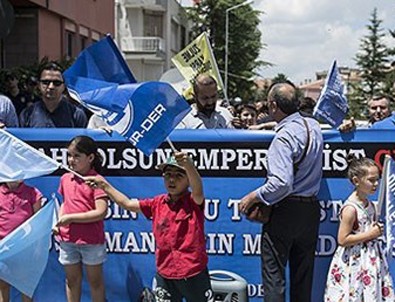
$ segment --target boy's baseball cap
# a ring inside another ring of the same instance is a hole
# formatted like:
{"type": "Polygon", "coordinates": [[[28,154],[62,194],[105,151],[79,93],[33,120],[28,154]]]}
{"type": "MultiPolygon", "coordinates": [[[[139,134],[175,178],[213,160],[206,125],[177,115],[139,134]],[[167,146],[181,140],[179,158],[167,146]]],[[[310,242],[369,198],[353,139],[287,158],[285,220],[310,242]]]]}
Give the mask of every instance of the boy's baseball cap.
{"type": "Polygon", "coordinates": [[[166,168],[168,166],[173,166],[183,171],[185,171],[185,168],[177,163],[177,162],[174,156],[170,156],[172,157],[167,158],[165,163],[160,164],[155,167],[157,170],[161,170],[163,172],[166,168]]]}

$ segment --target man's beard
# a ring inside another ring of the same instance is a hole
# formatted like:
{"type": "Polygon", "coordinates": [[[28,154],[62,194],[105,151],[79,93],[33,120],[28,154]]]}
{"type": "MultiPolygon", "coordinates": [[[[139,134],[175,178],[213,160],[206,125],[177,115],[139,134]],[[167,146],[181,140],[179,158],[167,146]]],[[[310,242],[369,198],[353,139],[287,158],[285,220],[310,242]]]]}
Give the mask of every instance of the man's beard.
{"type": "Polygon", "coordinates": [[[203,106],[198,103],[197,104],[198,111],[209,117],[210,117],[210,116],[215,109],[215,104],[208,106],[203,106]]]}

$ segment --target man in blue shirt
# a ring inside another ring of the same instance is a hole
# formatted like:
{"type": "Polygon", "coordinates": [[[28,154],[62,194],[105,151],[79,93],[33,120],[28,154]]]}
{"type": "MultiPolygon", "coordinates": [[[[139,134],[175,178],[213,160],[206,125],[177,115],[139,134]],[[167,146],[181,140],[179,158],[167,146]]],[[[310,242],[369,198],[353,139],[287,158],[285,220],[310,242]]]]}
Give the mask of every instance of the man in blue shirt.
{"type": "Polygon", "coordinates": [[[318,234],[320,215],[319,204],[316,197],[319,191],[322,174],[322,160],[323,140],[320,127],[317,121],[311,118],[304,118],[297,112],[299,103],[295,86],[291,82],[274,84],[269,90],[268,99],[269,114],[278,124],[275,129],[276,133],[268,151],[267,160],[267,179],[265,184],[242,198],[239,208],[242,213],[248,213],[249,209],[257,203],[263,203],[272,208],[269,222],[265,224],[262,231],[261,244],[262,271],[265,302],[278,302],[285,301],[285,268],[288,261],[290,269],[290,296],[292,302],[311,302],[311,295],[315,250],[318,234]]]}
{"type": "Polygon", "coordinates": [[[395,112],[393,112],[392,115],[389,116],[375,123],[371,126],[371,129],[395,129],[395,112]]]}
{"type": "Polygon", "coordinates": [[[5,96],[0,94],[0,128],[7,127],[11,128],[16,127],[18,127],[18,120],[17,116],[16,111],[12,102],[9,98],[5,96]]]}
{"type": "Polygon", "coordinates": [[[55,62],[50,62],[44,66],[39,74],[39,89],[42,97],[41,101],[36,102],[22,111],[19,119],[21,127],[40,128],[52,128],[56,127],[69,128],[85,128],[87,124],[87,118],[83,110],[70,102],[65,98],[63,94],[65,87],[61,68],[55,62]]]}

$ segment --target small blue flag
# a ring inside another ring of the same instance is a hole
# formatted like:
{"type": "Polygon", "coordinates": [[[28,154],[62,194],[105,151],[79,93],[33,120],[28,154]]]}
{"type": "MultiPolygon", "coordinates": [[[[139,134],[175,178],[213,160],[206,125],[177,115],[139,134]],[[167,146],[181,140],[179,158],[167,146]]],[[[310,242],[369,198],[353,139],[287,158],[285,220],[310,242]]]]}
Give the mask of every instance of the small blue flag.
{"type": "Polygon", "coordinates": [[[15,137],[5,130],[0,129],[0,150],[1,154],[0,159],[0,182],[6,182],[32,178],[52,173],[62,165],[41,152],[15,137]]]}
{"type": "Polygon", "coordinates": [[[326,79],[325,85],[321,92],[321,93],[313,112],[313,116],[316,118],[324,121],[336,128],[341,125],[342,122],[346,116],[349,109],[347,98],[346,99],[344,86],[342,82],[341,76],[338,70],[336,61],[335,59],[326,79]]]}
{"type": "Polygon", "coordinates": [[[32,297],[37,286],[46,267],[48,259],[51,242],[52,229],[55,212],[55,205],[56,201],[52,200],[41,209],[16,229],[0,241],[0,278],[8,283],[27,296],[32,297]]]}
{"type": "Polygon", "coordinates": [[[385,208],[386,236],[386,240],[388,252],[388,261],[391,269],[394,274],[395,270],[395,162],[393,159],[389,159],[387,165],[383,171],[382,181],[385,181],[384,190],[385,194],[384,194],[386,209],[385,208]]]}
{"type": "Polygon", "coordinates": [[[107,37],[89,47],[80,54],[76,61],[64,74],[67,87],[71,96],[100,117],[113,129],[117,131],[135,146],[148,156],[157,148],[190,110],[190,106],[186,101],[170,84],[161,82],[147,82],[137,83],[130,71],[128,71],[126,63],[111,37],[107,37]],[[122,71],[114,74],[113,70],[122,71]],[[106,61],[105,65],[100,63],[106,61]],[[94,67],[89,68],[90,64],[94,67]]]}

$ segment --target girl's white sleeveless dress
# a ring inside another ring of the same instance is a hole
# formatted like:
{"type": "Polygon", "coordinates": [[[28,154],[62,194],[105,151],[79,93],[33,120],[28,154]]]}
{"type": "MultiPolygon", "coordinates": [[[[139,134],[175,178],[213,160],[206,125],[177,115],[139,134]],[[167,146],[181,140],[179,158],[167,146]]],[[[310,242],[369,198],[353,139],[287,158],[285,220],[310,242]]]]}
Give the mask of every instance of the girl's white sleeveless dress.
{"type": "MultiPolygon", "coordinates": [[[[395,300],[392,278],[389,272],[387,260],[381,242],[376,239],[368,242],[357,244],[353,246],[344,247],[338,246],[331,263],[328,273],[324,299],[325,302],[368,302],[383,301],[394,302],[395,300]]],[[[375,217],[375,210],[374,206],[370,201],[366,208],[356,201],[349,199],[343,205],[341,210],[346,206],[351,206],[356,209],[358,225],[354,233],[359,233],[367,231],[370,227],[375,217]]]]}

